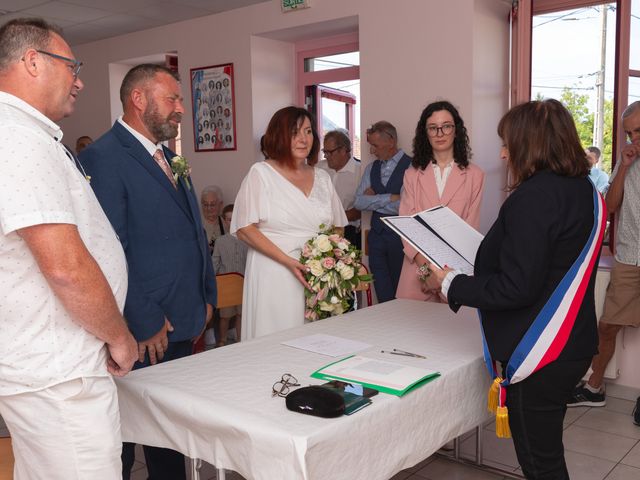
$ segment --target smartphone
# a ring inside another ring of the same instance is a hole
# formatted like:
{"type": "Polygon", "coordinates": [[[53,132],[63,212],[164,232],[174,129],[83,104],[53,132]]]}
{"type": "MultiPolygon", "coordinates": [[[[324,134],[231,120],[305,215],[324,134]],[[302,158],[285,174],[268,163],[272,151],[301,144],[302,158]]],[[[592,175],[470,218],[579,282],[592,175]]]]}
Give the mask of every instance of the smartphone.
{"type": "Polygon", "coordinates": [[[348,383],[336,380],[332,380],[324,385],[347,392],[362,396],[369,398],[379,393],[374,389],[366,387],[356,383],[348,383]]]}

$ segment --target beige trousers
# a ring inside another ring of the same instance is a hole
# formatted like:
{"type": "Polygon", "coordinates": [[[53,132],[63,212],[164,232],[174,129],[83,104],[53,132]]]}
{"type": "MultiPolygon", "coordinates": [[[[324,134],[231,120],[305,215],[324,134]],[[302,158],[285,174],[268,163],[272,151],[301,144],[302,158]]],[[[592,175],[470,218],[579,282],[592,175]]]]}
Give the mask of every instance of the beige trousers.
{"type": "Polygon", "coordinates": [[[121,448],[120,421],[116,387],[111,377],[88,377],[70,380],[40,391],[0,397],[0,412],[11,434],[15,459],[14,480],[121,480],[121,448]]]}

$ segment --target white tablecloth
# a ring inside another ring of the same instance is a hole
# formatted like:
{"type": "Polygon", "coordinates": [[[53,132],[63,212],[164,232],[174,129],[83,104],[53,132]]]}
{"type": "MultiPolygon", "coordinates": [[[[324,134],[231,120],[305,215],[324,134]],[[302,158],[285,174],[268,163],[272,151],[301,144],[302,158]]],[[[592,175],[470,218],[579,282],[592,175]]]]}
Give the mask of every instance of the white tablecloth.
{"type": "Polygon", "coordinates": [[[190,457],[203,459],[219,468],[235,470],[248,479],[311,479],[386,480],[399,471],[417,464],[448,441],[487,420],[486,401],[489,378],[483,363],[478,317],[474,310],[464,308],[454,315],[446,305],[404,300],[396,300],[342,316],[313,323],[248,342],[233,345],[137,371],[118,381],[123,440],[149,445],[172,448],[190,457]],[[400,398],[380,393],[373,398],[373,404],[353,415],[332,419],[318,418],[287,411],[284,398],[270,396],[272,385],[285,373],[292,373],[303,385],[323,383],[308,376],[334,358],[284,346],[280,342],[316,333],[324,333],[365,342],[374,346],[360,354],[440,371],[442,376],[400,398]],[[427,355],[427,360],[379,353],[393,348],[427,355]]]}

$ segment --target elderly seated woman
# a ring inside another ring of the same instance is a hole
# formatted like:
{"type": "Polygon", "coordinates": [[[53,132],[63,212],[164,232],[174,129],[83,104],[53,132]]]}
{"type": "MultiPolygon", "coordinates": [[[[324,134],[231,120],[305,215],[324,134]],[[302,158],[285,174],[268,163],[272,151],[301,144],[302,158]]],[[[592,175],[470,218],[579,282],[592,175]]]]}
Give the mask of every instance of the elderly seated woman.
{"type": "Polygon", "coordinates": [[[212,253],[216,239],[226,233],[223,220],[221,216],[223,205],[223,197],[221,189],[217,186],[213,185],[209,185],[202,190],[200,199],[201,201],[201,209],[203,220],[203,224],[206,231],[208,241],[210,249],[210,253],[212,253]]]}

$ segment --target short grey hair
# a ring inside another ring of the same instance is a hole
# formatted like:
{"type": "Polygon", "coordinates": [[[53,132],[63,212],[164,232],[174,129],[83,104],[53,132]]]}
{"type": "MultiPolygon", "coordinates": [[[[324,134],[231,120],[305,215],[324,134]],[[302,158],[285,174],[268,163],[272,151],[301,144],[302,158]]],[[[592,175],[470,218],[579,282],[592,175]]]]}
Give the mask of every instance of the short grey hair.
{"type": "Polygon", "coordinates": [[[171,70],[165,66],[153,64],[141,64],[134,67],[128,71],[123,80],[120,89],[120,99],[124,108],[127,99],[128,99],[133,89],[140,86],[153,79],[159,73],[165,73],[173,77],[176,81],[180,82],[180,78],[178,72],[171,70]]]}
{"type": "Polygon", "coordinates": [[[377,132],[380,133],[384,133],[391,137],[396,143],[398,138],[397,134],[397,130],[394,125],[387,121],[383,121],[379,121],[370,126],[366,131],[367,135],[369,135],[377,132]]]}
{"type": "Polygon", "coordinates": [[[201,198],[208,194],[212,194],[216,195],[216,196],[221,203],[223,203],[223,196],[222,191],[219,186],[213,185],[208,185],[202,190],[201,194],[201,198]]]}
{"type": "Polygon", "coordinates": [[[640,111],[640,100],[634,102],[627,106],[627,107],[623,112],[621,118],[624,119],[634,114],[639,111],[640,111]]]}
{"type": "Polygon", "coordinates": [[[56,25],[47,22],[40,18],[20,18],[9,21],[0,28],[0,72],[5,70],[12,64],[19,61],[28,49],[42,50],[46,50],[50,44],[52,32],[62,37],[62,30],[56,25]]]}
{"type": "Polygon", "coordinates": [[[332,139],[335,141],[337,148],[345,147],[346,151],[351,152],[352,148],[351,141],[347,133],[342,130],[333,130],[326,133],[323,140],[332,139]]]}

